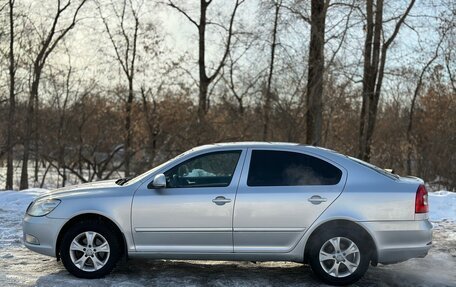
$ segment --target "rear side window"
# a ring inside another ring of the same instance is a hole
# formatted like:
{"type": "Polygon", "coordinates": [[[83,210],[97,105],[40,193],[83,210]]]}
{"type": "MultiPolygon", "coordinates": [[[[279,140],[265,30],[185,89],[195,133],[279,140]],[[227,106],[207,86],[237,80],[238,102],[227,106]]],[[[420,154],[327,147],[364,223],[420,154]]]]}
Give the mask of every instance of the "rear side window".
{"type": "Polygon", "coordinates": [[[247,183],[248,186],[292,186],[315,185],[336,185],[340,180],[342,175],[342,171],[333,165],[325,161],[315,157],[299,153],[282,151],[254,150],[251,158],[247,183]]]}

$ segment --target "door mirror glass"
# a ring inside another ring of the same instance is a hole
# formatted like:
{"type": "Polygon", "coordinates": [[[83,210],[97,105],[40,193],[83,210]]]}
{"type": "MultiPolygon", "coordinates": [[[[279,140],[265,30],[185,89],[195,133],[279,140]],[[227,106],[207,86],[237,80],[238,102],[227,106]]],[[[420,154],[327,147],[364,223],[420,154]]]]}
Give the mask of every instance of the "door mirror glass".
{"type": "Polygon", "coordinates": [[[154,177],[153,182],[148,186],[151,186],[153,188],[165,188],[166,186],[166,179],[164,174],[158,174],[154,177]]]}

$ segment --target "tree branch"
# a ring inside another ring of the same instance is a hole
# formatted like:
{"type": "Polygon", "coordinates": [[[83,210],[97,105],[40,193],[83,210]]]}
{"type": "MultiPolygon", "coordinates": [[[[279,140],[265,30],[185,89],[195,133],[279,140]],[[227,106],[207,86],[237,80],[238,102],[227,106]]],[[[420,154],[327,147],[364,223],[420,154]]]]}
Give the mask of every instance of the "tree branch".
{"type": "MultiPolygon", "coordinates": [[[[88,0],[82,0],[74,13],[71,24],[64,28],[60,34],[54,41],[50,46],[48,50],[45,53],[43,59],[43,64],[45,62],[47,58],[52,52],[57,45],[65,36],[71,29],[73,29],[76,23],[76,20],[80,10],[86,2],[88,0]]],[[[56,25],[59,17],[62,12],[68,8],[72,1],[68,1],[66,5],[61,9],[60,8],[58,12],[55,19],[52,32],[54,35],[56,25]]],[[[50,38],[51,41],[53,36],[53,34],[50,38]]]]}
{"type": "Polygon", "coordinates": [[[226,44],[224,53],[222,58],[218,66],[212,76],[209,77],[209,81],[213,81],[213,80],[219,73],[222,67],[224,66],[225,62],[230,50],[231,42],[233,34],[234,18],[235,20],[236,13],[240,5],[241,5],[246,1],[244,0],[236,0],[235,6],[231,15],[230,20],[228,31],[228,35],[227,42],[226,44]]]}
{"type": "Polygon", "coordinates": [[[289,11],[294,15],[298,17],[300,19],[309,24],[311,24],[311,20],[308,16],[304,15],[301,11],[298,11],[298,9],[286,5],[282,5],[282,7],[289,11]]]}
{"type": "Polygon", "coordinates": [[[399,31],[401,26],[404,22],[409,13],[413,6],[416,0],[411,0],[406,10],[399,20],[396,24],[395,28],[392,35],[391,35],[385,43],[384,46],[386,46],[386,48],[388,48],[392,42],[393,42],[399,31]]]}
{"type": "Polygon", "coordinates": [[[169,6],[175,9],[181,13],[193,24],[199,29],[199,26],[196,21],[189,16],[184,10],[174,4],[173,1],[169,0],[170,1],[166,4],[169,6]]]}
{"type": "Polygon", "coordinates": [[[97,8],[98,8],[100,16],[101,17],[105,27],[106,31],[115,51],[116,57],[120,64],[122,69],[127,76],[128,78],[129,74],[128,63],[124,61],[120,54],[120,52],[113,35],[110,29],[106,19],[102,14],[100,5],[99,4],[97,8]]]}

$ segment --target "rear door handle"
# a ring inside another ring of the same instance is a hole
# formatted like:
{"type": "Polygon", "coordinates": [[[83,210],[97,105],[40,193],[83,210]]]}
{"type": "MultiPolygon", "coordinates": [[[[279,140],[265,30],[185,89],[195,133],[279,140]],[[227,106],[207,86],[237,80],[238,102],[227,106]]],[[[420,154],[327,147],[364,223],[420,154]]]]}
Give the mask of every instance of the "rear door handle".
{"type": "Polygon", "coordinates": [[[223,205],[227,203],[231,202],[231,199],[228,199],[223,196],[217,196],[216,198],[211,201],[217,205],[223,205]]]}
{"type": "Polygon", "coordinates": [[[325,198],[320,197],[322,196],[315,195],[311,197],[307,200],[313,204],[319,204],[323,202],[325,202],[328,200],[325,198]]]}

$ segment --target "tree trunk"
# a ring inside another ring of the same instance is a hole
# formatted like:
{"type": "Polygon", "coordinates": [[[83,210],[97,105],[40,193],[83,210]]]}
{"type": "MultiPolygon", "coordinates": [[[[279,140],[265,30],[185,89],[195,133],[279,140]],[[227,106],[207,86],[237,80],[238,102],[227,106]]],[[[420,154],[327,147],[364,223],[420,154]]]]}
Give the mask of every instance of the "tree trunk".
{"type": "Polygon", "coordinates": [[[280,1],[275,4],[274,23],[273,25],[272,38],[270,59],[270,63],[266,89],[264,106],[263,113],[263,135],[262,137],[264,141],[268,139],[269,130],[270,118],[272,99],[272,80],[274,71],[275,53],[277,42],[277,35],[279,15],[282,2],[280,1]]]}
{"type": "MultiPolygon", "coordinates": [[[[120,22],[120,29],[119,33],[122,35],[125,42],[124,44],[126,48],[123,55],[120,51],[123,50],[119,48],[120,43],[116,42],[107,20],[102,14],[102,10],[100,6],[97,6],[101,17],[112,45],[116,54],[116,57],[128,81],[128,95],[126,100],[125,113],[125,120],[124,124],[125,129],[124,134],[124,169],[125,176],[129,177],[131,173],[131,165],[130,167],[132,153],[131,149],[133,140],[132,125],[132,111],[134,99],[134,86],[135,64],[137,49],[137,41],[139,25],[139,19],[131,1],[129,1],[132,15],[134,19],[134,34],[129,36],[128,32],[124,29],[125,21],[124,15],[117,15],[118,19],[120,22]]],[[[127,6],[127,1],[123,1],[122,9],[124,13],[127,6]]],[[[102,171],[97,174],[98,178],[102,177],[102,171]]],[[[111,3],[114,7],[114,2],[111,3]]]]}
{"type": "Polygon", "coordinates": [[[31,136],[32,130],[31,126],[32,118],[31,114],[33,114],[33,100],[31,99],[33,96],[31,93],[29,100],[27,111],[26,120],[26,127],[24,137],[23,153],[22,162],[22,167],[20,181],[20,189],[27,189],[28,187],[28,166],[30,146],[31,136]]]}
{"type": "Polygon", "coordinates": [[[126,106],[125,131],[126,130],[125,142],[124,147],[125,177],[129,177],[130,175],[130,166],[131,150],[130,152],[132,141],[132,130],[131,126],[132,106],[134,97],[133,86],[133,77],[129,78],[129,88],[127,101],[126,106]]]}
{"type": "Polygon", "coordinates": [[[34,183],[38,183],[39,160],[39,135],[38,128],[40,127],[39,120],[38,110],[39,106],[38,100],[38,96],[36,96],[34,102],[35,106],[34,111],[33,130],[34,128],[34,150],[33,148],[34,154],[34,183]]]}
{"type": "Polygon", "coordinates": [[[311,9],[311,35],[309,49],[309,63],[308,72],[307,93],[306,102],[307,106],[306,121],[306,143],[312,145],[319,145],[321,142],[322,118],[322,107],[323,85],[324,62],[325,21],[327,8],[324,0],[312,0],[311,9]]]}
{"type": "Polygon", "coordinates": [[[362,103],[359,133],[359,148],[358,157],[363,160],[370,161],[372,140],[375,127],[379,100],[380,98],[387,52],[389,47],[394,40],[406,18],[414,4],[416,0],[411,0],[405,11],[396,24],[392,34],[387,40],[381,38],[385,38],[383,28],[383,6],[384,0],[376,0],[376,6],[373,0],[366,0],[366,19],[367,17],[364,57],[364,65],[362,98],[362,103]]]}
{"type": "Polygon", "coordinates": [[[236,0],[235,6],[231,14],[229,26],[227,29],[228,35],[224,53],[222,58],[214,70],[213,74],[209,76],[206,72],[205,51],[205,36],[207,23],[207,8],[212,2],[212,0],[200,0],[200,17],[198,22],[188,15],[185,11],[174,4],[172,0],[168,0],[168,5],[183,14],[191,23],[197,27],[198,31],[198,42],[199,48],[198,57],[199,79],[198,112],[197,110],[198,122],[201,123],[204,119],[209,108],[208,97],[209,86],[219,74],[226,61],[230,49],[232,36],[233,36],[233,25],[236,14],[239,7],[246,0],[236,0]]]}
{"type": "Polygon", "coordinates": [[[38,92],[39,80],[41,73],[41,69],[35,65],[33,73],[34,77],[32,83],[31,91],[29,97],[26,118],[25,125],[24,144],[23,151],[22,166],[20,182],[20,190],[29,188],[28,181],[28,165],[30,153],[30,147],[32,136],[34,131],[32,126],[33,122],[34,109],[35,103],[35,98],[38,97],[38,92]]]}
{"type": "Polygon", "coordinates": [[[10,35],[9,58],[9,78],[10,82],[9,97],[9,108],[8,117],[6,142],[7,154],[7,165],[6,184],[5,188],[8,190],[13,189],[13,176],[14,172],[13,161],[13,150],[14,146],[13,141],[14,134],[15,112],[15,75],[16,71],[14,53],[14,1],[10,0],[9,5],[10,10],[9,13],[10,35]]]}
{"type": "MultiPolygon", "coordinates": [[[[377,111],[378,99],[380,94],[375,92],[379,89],[375,86],[382,83],[377,82],[379,75],[379,66],[380,52],[383,18],[383,0],[377,0],[374,12],[374,5],[373,0],[368,0],[366,3],[366,14],[367,20],[366,29],[367,29],[365,42],[364,61],[363,87],[362,92],[363,101],[362,105],[359,134],[359,152],[358,157],[363,160],[368,161],[370,160],[370,149],[377,111]]],[[[385,55],[381,54],[383,60],[387,56],[385,55]]]]}
{"type": "Polygon", "coordinates": [[[205,36],[207,20],[206,15],[207,8],[208,4],[205,0],[201,0],[200,7],[200,19],[198,28],[199,36],[199,57],[198,61],[199,69],[199,90],[198,113],[198,120],[201,122],[204,118],[207,111],[207,104],[208,88],[210,81],[206,73],[205,54],[205,36]]]}
{"type": "Polygon", "coordinates": [[[373,0],[366,0],[366,16],[367,22],[365,26],[366,33],[364,49],[364,63],[363,74],[362,97],[362,101],[360,121],[359,134],[359,148],[358,157],[363,160],[366,152],[365,141],[365,131],[367,120],[367,113],[368,109],[369,97],[368,91],[373,90],[369,85],[371,84],[371,80],[368,78],[372,76],[371,67],[372,45],[373,25],[373,0]]]}

